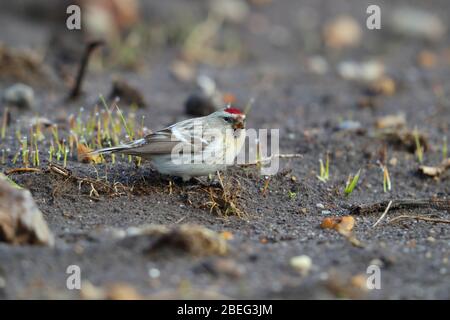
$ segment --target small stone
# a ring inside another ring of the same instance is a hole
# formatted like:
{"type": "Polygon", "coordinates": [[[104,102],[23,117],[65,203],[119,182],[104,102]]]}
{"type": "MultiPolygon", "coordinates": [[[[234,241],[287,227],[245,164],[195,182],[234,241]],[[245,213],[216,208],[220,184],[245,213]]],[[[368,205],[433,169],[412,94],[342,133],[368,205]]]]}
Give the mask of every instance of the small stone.
{"type": "Polygon", "coordinates": [[[361,123],[358,121],[346,120],[341,122],[340,122],[337,129],[341,131],[350,131],[357,130],[361,129],[361,123]]]}
{"type": "Polygon", "coordinates": [[[41,212],[34,201],[32,196],[29,191],[13,185],[5,178],[0,175],[0,242],[23,245],[25,244],[54,245],[54,238],[41,212]]]}
{"type": "Polygon", "coordinates": [[[135,104],[138,108],[143,108],[147,105],[143,96],[139,90],[131,85],[126,81],[119,79],[113,81],[112,88],[108,99],[114,99],[119,98],[122,104],[128,105],[135,104]]]}
{"type": "Polygon", "coordinates": [[[355,288],[363,291],[367,291],[368,290],[367,283],[367,279],[366,275],[362,274],[358,274],[358,275],[353,276],[350,280],[351,285],[355,288]]]}
{"type": "Polygon", "coordinates": [[[34,89],[29,86],[21,83],[17,83],[7,88],[4,93],[3,97],[3,101],[8,105],[16,106],[22,108],[32,108],[34,104],[35,97],[34,96],[34,89]]]}
{"type": "Polygon", "coordinates": [[[353,17],[349,16],[340,16],[326,24],[323,31],[324,41],[327,46],[335,49],[339,49],[347,47],[355,47],[360,43],[362,35],[362,31],[359,24],[353,17]]]}
{"type": "Polygon", "coordinates": [[[306,276],[310,271],[312,267],[312,261],[310,257],[306,255],[301,255],[299,256],[295,256],[290,259],[290,263],[291,267],[298,271],[302,276],[306,276]]]}
{"type": "Polygon", "coordinates": [[[438,58],[437,60],[436,54],[428,50],[424,50],[420,52],[417,57],[417,62],[419,66],[426,68],[431,68],[435,66],[436,66],[437,62],[438,58]]]}
{"type": "Polygon", "coordinates": [[[187,253],[196,256],[219,255],[226,255],[229,251],[229,247],[226,240],[223,238],[216,232],[200,225],[195,225],[185,224],[171,229],[154,227],[152,232],[150,228],[146,232],[140,235],[153,239],[145,251],[150,254],[155,254],[163,250],[170,250],[187,253]]]}
{"type": "Polygon", "coordinates": [[[395,157],[394,157],[389,160],[389,164],[392,166],[396,166],[398,163],[398,159],[395,157]]]}
{"type": "Polygon", "coordinates": [[[195,78],[195,74],[196,72],[194,67],[190,64],[181,60],[177,60],[172,63],[172,64],[170,68],[171,74],[178,80],[182,82],[192,82],[195,78]]]}
{"type": "Polygon", "coordinates": [[[316,206],[317,208],[321,209],[325,209],[325,206],[321,203],[317,203],[316,206]]]}
{"type": "Polygon", "coordinates": [[[345,61],[340,63],[337,67],[338,74],[343,78],[347,80],[359,81],[363,81],[368,82],[375,81],[379,79],[384,75],[385,69],[383,64],[377,61],[367,61],[359,63],[354,61],[345,61]]]}
{"type": "Polygon", "coordinates": [[[308,69],[312,72],[319,75],[323,75],[329,72],[329,66],[327,61],[324,57],[315,55],[309,58],[307,64],[308,69]]]}
{"type": "Polygon", "coordinates": [[[203,94],[191,94],[187,99],[185,103],[185,110],[186,114],[194,116],[205,116],[211,114],[217,110],[211,98],[203,94]]]}
{"type": "Polygon", "coordinates": [[[432,41],[436,41],[443,38],[445,36],[447,27],[443,21],[436,15],[428,11],[413,7],[405,6],[396,8],[392,12],[388,24],[392,31],[395,33],[406,37],[423,39],[432,41]]]}
{"type": "Polygon", "coordinates": [[[380,259],[376,258],[376,259],[371,260],[369,264],[371,265],[375,265],[381,267],[385,264],[380,259]]]}
{"type": "Polygon", "coordinates": [[[245,274],[245,267],[239,264],[232,259],[222,258],[217,259],[209,260],[202,264],[202,267],[214,275],[225,275],[234,278],[238,278],[245,274]]]}
{"type": "Polygon", "coordinates": [[[387,96],[391,96],[395,94],[397,86],[395,81],[391,78],[386,76],[382,76],[382,77],[372,82],[368,88],[366,93],[371,96],[383,95],[387,96]]]}
{"type": "Polygon", "coordinates": [[[434,237],[430,236],[426,239],[426,240],[431,243],[434,243],[436,240],[434,237]]]}
{"type": "Polygon", "coordinates": [[[401,128],[406,126],[406,119],[404,114],[398,114],[396,115],[388,115],[377,119],[375,123],[375,124],[378,129],[395,128],[401,128]]]}
{"type": "Polygon", "coordinates": [[[148,273],[149,277],[153,279],[161,277],[160,276],[160,270],[156,268],[150,268],[148,271],[148,273]]]}
{"type": "Polygon", "coordinates": [[[229,0],[225,1],[219,0],[214,0],[210,2],[210,8],[212,13],[220,17],[221,17],[230,22],[237,23],[242,23],[246,18],[249,12],[249,8],[248,4],[244,1],[240,0],[229,0]]]}

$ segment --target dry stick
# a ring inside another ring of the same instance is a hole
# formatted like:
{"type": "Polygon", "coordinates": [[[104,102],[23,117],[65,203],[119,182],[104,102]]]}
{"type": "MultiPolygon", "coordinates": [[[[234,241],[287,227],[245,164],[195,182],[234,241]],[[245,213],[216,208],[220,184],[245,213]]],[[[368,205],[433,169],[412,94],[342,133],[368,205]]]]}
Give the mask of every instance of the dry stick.
{"type": "Polygon", "coordinates": [[[390,220],[389,223],[393,223],[397,222],[401,220],[408,219],[412,219],[421,220],[429,222],[439,223],[443,223],[450,224],[450,220],[436,218],[432,218],[424,216],[416,216],[404,215],[400,215],[390,220]]]}
{"type": "Polygon", "coordinates": [[[393,202],[392,200],[391,200],[386,208],[384,212],[380,217],[375,223],[372,227],[373,228],[375,228],[382,220],[386,215],[388,212],[393,202]]]}
{"type": "MultiPolygon", "coordinates": [[[[390,210],[391,211],[403,209],[419,209],[424,208],[431,209],[429,208],[440,210],[450,210],[450,199],[399,199],[397,200],[391,200],[392,204],[390,210]]],[[[377,203],[352,206],[350,209],[350,214],[367,214],[379,212],[384,210],[389,203],[389,201],[384,201],[377,203]]]]}
{"type": "Polygon", "coordinates": [[[118,192],[114,188],[107,184],[101,181],[92,179],[90,178],[76,177],[78,176],[73,175],[71,171],[65,168],[55,164],[51,163],[50,165],[49,163],[49,169],[50,171],[60,175],[67,178],[68,179],[72,179],[80,183],[80,184],[85,183],[99,187],[103,187],[106,191],[107,189],[110,194],[117,194],[118,192]]]}
{"type": "Polygon", "coordinates": [[[95,48],[99,46],[104,44],[104,42],[100,40],[96,40],[98,41],[94,41],[87,43],[86,47],[81,60],[79,69],[77,75],[76,81],[74,86],[71,91],[68,98],[71,100],[77,98],[80,94],[83,81],[86,71],[86,70],[91,54],[95,48]]]}
{"type": "Polygon", "coordinates": [[[41,169],[37,168],[16,168],[6,171],[5,174],[6,176],[17,173],[37,172],[41,172],[41,169]]]}

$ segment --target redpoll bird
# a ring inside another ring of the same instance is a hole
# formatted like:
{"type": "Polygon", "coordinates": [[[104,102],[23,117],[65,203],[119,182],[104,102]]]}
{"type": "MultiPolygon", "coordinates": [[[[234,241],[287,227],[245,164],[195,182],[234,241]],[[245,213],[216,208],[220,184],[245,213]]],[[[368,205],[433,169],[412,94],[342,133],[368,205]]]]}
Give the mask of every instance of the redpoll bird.
{"type": "Polygon", "coordinates": [[[92,154],[122,153],[128,155],[138,156],[151,161],[158,172],[169,175],[181,177],[185,182],[196,176],[205,176],[223,169],[233,164],[236,157],[245,142],[245,115],[238,109],[229,107],[203,117],[194,118],[179,122],[159,131],[150,134],[141,139],[117,146],[94,151],[92,154]]]}

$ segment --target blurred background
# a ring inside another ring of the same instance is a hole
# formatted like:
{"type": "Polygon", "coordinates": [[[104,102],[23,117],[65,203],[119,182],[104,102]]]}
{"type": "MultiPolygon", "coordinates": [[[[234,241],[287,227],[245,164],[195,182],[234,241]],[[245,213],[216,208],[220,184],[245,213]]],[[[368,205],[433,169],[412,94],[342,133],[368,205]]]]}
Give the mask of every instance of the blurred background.
{"type": "MultiPolygon", "coordinates": [[[[28,279],[45,278],[58,292],[47,291],[50,298],[73,294],[65,289],[65,267],[82,258],[93,283],[106,283],[123,278],[146,291],[184,287],[182,279],[216,287],[231,297],[323,298],[315,285],[345,278],[341,274],[364,272],[372,258],[382,259],[388,268],[383,269],[383,290],[370,293],[382,298],[449,298],[449,287],[443,279],[448,272],[448,228],[414,222],[413,227],[385,226],[372,233],[378,215],[357,218],[356,236],[370,246],[360,250],[319,228],[325,215],[347,213],[349,205],[406,198],[413,199],[448,197],[450,185],[443,179],[425,177],[418,172],[418,164],[436,165],[447,158],[450,110],[450,0],[387,1],[343,0],[91,0],[65,1],[3,0],[0,4],[0,137],[1,165],[6,168],[27,167],[45,168],[59,154],[56,161],[81,176],[98,178],[100,172],[111,182],[130,187],[134,192],[117,198],[100,193],[101,199],[91,199],[92,189],[80,190],[77,182],[52,175],[28,173],[14,176],[15,182],[31,191],[57,239],[64,252],[27,251],[27,256],[14,247],[0,247],[0,259],[10,274],[7,282],[20,289],[30,284],[36,291],[24,291],[23,297],[46,295],[45,291],[28,279]],[[238,200],[244,211],[250,213],[250,220],[220,218],[206,205],[212,195],[199,193],[198,204],[190,202],[191,185],[167,183],[146,165],[141,168],[125,157],[93,166],[78,157],[74,143],[94,149],[131,138],[123,123],[133,124],[137,137],[190,117],[208,114],[228,104],[248,110],[248,127],[280,129],[280,149],[282,153],[302,153],[303,159],[282,160],[280,173],[270,179],[238,167],[233,177],[242,185],[243,196],[238,200]],[[181,223],[202,224],[218,231],[231,230],[235,235],[233,259],[250,271],[240,279],[241,268],[227,265],[210,277],[196,271],[196,260],[175,256],[154,265],[162,270],[161,279],[148,279],[147,260],[139,245],[115,246],[93,238],[87,232],[113,227],[124,228],[150,223],[169,225],[181,223]],[[287,267],[290,258],[299,254],[309,254],[314,262],[313,278],[304,278],[287,267]],[[81,8],[81,30],[68,30],[66,9],[74,3],[81,8]],[[371,30],[366,27],[369,5],[380,6],[380,29],[371,30]],[[351,198],[343,195],[344,185],[362,168],[361,179],[351,198]],[[332,174],[327,184],[320,178],[323,160],[330,158],[332,174]],[[389,167],[393,188],[383,186],[389,167]],[[33,164],[27,158],[34,151],[33,164]],[[114,109],[114,122],[108,113],[114,109]]],[[[348,297],[341,292],[353,285],[344,282],[337,287],[331,282],[333,297],[348,297]]],[[[365,278],[358,277],[356,283],[365,285],[365,278]]]]}
{"type": "Polygon", "coordinates": [[[281,148],[303,153],[309,149],[300,143],[298,137],[305,136],[307,141],[318,127],[325,138],[335,131],[357,130],[373,126],[377,118],[389,115],[399,116],[393,120],[412,128],[426,124],[428,133],[440,140],[448,130],[448,123],[442,115],[448,112],[450,87],[448,77],[450,62],[450,40],[448,36],[449,6],[448,1],[378,1],[380,28],[371,30],[366,26],[371,14],[368,9],[372,2],[347,0],[331,1],[216,0],[160,1],[125,0],[67,1],[49,0],[41,2],[23,0],[2,2],[0,13],[0,91],[2,107],[11,106],[9,122],[38,115],[46,116],[48,121],[62,124],[82,108],[91,112],[99,103],[99,97],[107,97],[107,103],[115,102],[152,131],[188,117],[206,115],[228,104],[251,111],[248,126],[259,128],[280,128],[281,148]],[[67,23],[72,14],[66,11],[72,3],[80,8],[81,29],[69,30],[67,23]]]}

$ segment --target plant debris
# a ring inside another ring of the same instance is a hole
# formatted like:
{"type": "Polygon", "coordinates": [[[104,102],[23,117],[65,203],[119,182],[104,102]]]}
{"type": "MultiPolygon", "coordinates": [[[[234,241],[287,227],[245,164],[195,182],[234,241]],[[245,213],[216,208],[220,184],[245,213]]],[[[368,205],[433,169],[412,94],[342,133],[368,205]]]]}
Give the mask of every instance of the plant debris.
{"type": "Polygon", "coordinates": [[[450,220],[446,219],[434,218],[425,216],[417,215],[400,215],[390,220],[389,223],[396,223],[400,221],[407,220],[407,219],[418,220],[435,223],[439,223],[450,224],[450,220]]]}
{"type": "Polygon", "coordinates": [[[229,250],[227,241],[216,232],[202,226],[186,224],[168,229],[155,229],[155,232],[146,232],[145,235],[151,237],[151,242],[145,251],[148,253],[154,253],[164,249],[179,250],[195,256],[220,255],[224,255],[228,253],[229,250]]]}
{"type": "Polygon", "coordinates": [[[398,129],[385,129],[387,130],[382,130],[377,134],[381,139],[394,146],[400,149],[406,150],[411,153],[415,153],[417,148],[417,141],[419,141],[424,153],[429,149],[428,138],[422,133],[413,131],[406,129],[396,130],[398,129]]]}
{"type": "MultiPolygon", "coordinates": [[[[423,209],[450,210],[450,200],[446,199],[437,199],[433,198],[431,199],[402,199],[392,200],[390,211],[400,210],[405,209],[423,209]]],[[[350,211],[351,214],[358,214],[362,215],[367,214],[380,212],[385,210],[389,204],[390,201],[383,201],[377,203],[351,206],[350,211]]]]}
{"type": "Polygon", "coordinates": [[[419,171],[423,174],[427,176],[433,177],[437,177],[439,176],[449,169],[450,169],[450,158],[444,160],[440,165],[436,166],[427,166],[423,165],[419,166],[419,171]]]}
{"type": "Polygon", "coordinates": [[[140,108],[143,108],[147,106],[147,104],[141,92],[136,88],[130,85],[129,83],[122,79],[114,79],[111,91],[109,95],[109,99],[112,100],[119,98],[122,104],[129,105],[135,105],[140,108]]]}
{"type": "Polygon", "coordinates": [[[351,216],[345,216],[341,217],[328,217],[324,219],[321,224],[321,228],[326,229],[332,229],[336,230],[339,234],[343,235],[347,240],[355,246],[359,247],[363,246],[361,242],[353,235],[352,231],[355,224],[355,219],[351,216]]]}
{"type": "Polygon", "coordinates": [[[93,150],[82,143],[78,143],[77,148],[77,157],[79,162],[90,163],[88,162],[95,163],[101,163],[102,159],[100,155],[93,154],[91,153],[93,150]]]}
{"type": "Polygon", "coordinates": [[[21,51],[9,48],[0,42],[0,80],[19,82],[23,82],[29,84],[37,84],[48,83],[48,71],[42,67],[41,58],[34,54],[28,51],[21,51]]]}

